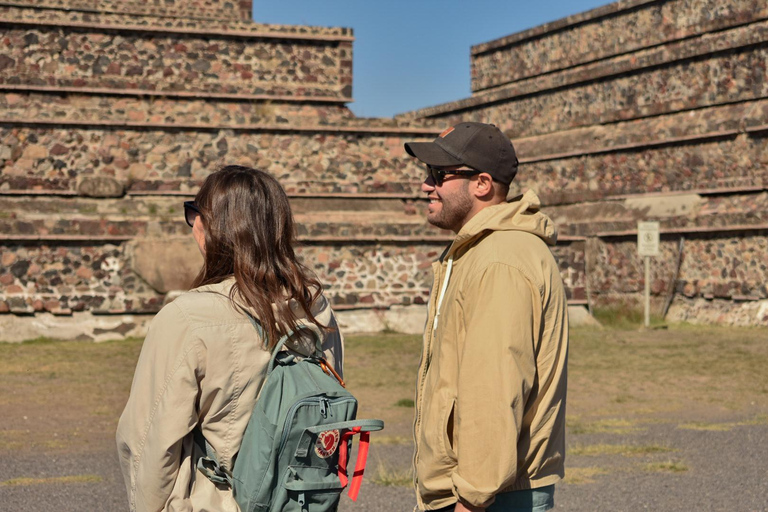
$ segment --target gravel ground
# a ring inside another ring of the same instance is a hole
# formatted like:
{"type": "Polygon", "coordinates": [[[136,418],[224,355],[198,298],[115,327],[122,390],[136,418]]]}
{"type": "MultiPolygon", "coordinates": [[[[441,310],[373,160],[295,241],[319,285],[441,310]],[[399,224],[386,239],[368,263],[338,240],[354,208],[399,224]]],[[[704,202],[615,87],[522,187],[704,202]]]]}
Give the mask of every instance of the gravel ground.
{"type": "Polygon", "coordinates": [[[556,509],[568,511],[610,510],[616,512],[644,511],[648,510],[669,512],[684,511],[728,511],[741,512],[768,511],[768,425],[735,426],[731,430],[717,431],[679,429],[676,425],[665,424],[648,426],[647,431],[626,436],[573,436],[586,443],[654,444],[672,447],[676,451],[643,457],[600,456],[596,457],[570,457],[566,469],[577,467],[605,467],[616,468],[608,474],[596,477],[594,484],[560,485],[556,492],[556,509]],[[650,471],[645,467],[650,461],[662,463],[672,461],[687,467],[685,472],[650,471]]]}
{"type": "MultiPolygon", "coordinates": [[[[763,423],[754,425],[736,425],[724,430],[688,430],[669,423],[651,424],[638,431],[626,434],[582,434],[569,436],[570,445],[653,445],[670,447],[675,451],[642,455],[569,455],[567,471],[575,475],[583,468],[598,468],[601,472],[590,482],[560,484],[556,492],[556,509],[567,511],[760,511],[768,511],[768,425],[763,423]],[[649,469],[648,464],[672,463],[676,471],[649,469]]],[[[98,475],[103,480],[95,483],[41,483],[26,485],[0,485],[0,510],[9,512],[34,511],[80,512],[87,511],[121,512],[127,510],[125,494],[115,454],[111,451],[84,454],[62,455],[21,455],[0,464],[0,483],[15,478],[50,478],[79,475],[98,475]]],[[[365,483],[357,503],[352,503],[345,495],[339,512],[411,511],[415,503],[410,488],[383,486],[373,483],[380,463],[392,468],[408,468],[412,451],[409,446],[391,445],[376,446],[374,437],[365,483]]]]}

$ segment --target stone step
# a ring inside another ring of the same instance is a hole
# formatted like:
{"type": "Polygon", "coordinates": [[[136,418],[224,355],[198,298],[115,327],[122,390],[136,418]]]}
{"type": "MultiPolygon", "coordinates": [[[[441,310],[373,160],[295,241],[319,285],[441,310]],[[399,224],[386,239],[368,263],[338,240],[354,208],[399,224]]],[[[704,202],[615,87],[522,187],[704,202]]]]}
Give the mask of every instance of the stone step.
{"type": "Polygon", "coordinates": [[[475,93],[509,83],[566,69],[653,47],[665,45],[684,39],[697,37],[710,32],[726,30],[752,21],[768,18],[768,5],[759,0],[731,0],[725,4],[719,0],[677,0],[662,2],[651,0],[622,0],[527,30],[471,47],[472,89],[475,93]]]}
{"type": "Polygon", "coordinates": [[[20,8],[4,7],[0,20],[0,30],[6,43],[0,68],[0,82],[16,85],[99,88],[118,90],[155,91],[252,96],[343,102],[352,101],[352,42],[350,36],[312,37],[308,28],[306,38],[293,40],[290,44],[255,30],[238,33],[228,30],[202,32],[136,25],[99,23],[101,17],[114,21],[114,15],[92,13],[87,20],[71,21],[72,15],[65,10],[21,12],[20,8]]]}
{"type": "Polygon", "coordinates": [[[549,133],[561,130],[616,122],[768,97],[768,83],[762,78],[768,61],[768,22],[759,18],[733,28],[613,57],[512,83],[501,88],[461,100],[404,114],[401,119],[442,119],[448,126],[461,121],[474,121],[495,123],[512,139],[549,133]]]}

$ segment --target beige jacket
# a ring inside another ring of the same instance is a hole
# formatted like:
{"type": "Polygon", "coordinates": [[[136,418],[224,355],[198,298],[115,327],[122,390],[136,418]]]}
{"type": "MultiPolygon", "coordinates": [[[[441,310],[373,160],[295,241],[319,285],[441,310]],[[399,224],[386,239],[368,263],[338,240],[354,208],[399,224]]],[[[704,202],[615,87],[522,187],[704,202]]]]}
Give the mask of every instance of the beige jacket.
{"type": "MultiPolygon", "coordinates": [[[[229,489],[218,489],[194,468],[199,451],[193,443],[192,429],[200,423],[205,437],[215,450],[222,464],[229,467],[238,450],[258,392],[263,381],[270,355],[247,317],[232,305],[228,297],[234,280],[230,279],[221,283],[197,288],[180,296],[162,309],[152,321],[139,358],[128,402],[120,419],[117,431],[118,452],[132,511],[194,511],[239,512],[229,489]]],[[[324,338],[324,354],[340,373],[343,357],[343,340],[336,329],[324,338]]],[[[335,328],[336,322],[327,301],[321,297],[312,312],[320,322],[335,328]]],[[[311,343],[309,337],[291,347],[298,352],[308,355],[311,343]]]]}
{"type": "Polygon", "coordinates": [[[539,199],[531,190],[515,201],[483,209],[464,226],[439,262],[433,264],[434,278],[417,386],[415,426],[416,451],[414,458],[418,508],[429,511],[454,504],[458,498],[475,506],[488,507],[499,492],[540,487],[556,483],[563,475],[567,352],[568,340],[567,301],[557,264],[547,245],[555,245],[556,232],[550,219],[538,211],[539,199]]]}

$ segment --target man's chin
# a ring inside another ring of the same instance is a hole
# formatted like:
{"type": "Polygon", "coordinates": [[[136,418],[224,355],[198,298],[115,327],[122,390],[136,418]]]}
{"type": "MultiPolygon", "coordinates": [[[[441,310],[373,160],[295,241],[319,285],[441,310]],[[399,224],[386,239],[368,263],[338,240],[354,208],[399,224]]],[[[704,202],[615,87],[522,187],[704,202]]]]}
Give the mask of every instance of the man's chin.
{"type": "Polygon", "coordinates": [[[446,226],[442,219],[439,216],[435,215],[428,215],[427,220],[431,225],[440,229],[450,229],[450,227],[446,226]]]}

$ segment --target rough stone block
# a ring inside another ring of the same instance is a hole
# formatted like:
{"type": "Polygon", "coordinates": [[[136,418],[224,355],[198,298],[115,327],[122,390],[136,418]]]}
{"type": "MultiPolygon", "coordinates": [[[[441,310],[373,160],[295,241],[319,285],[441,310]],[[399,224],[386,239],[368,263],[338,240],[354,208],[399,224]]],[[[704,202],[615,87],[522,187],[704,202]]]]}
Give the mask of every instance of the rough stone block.
{"type": "Polygon", "coordinates": [[[336,311],[336,315],[340,330],[345,334],[356,333],[375,333],[384,331],[387,326],[382,317],[381,313],[377,314],[376,310],[370,309],[360,309],[358,310],[350,310],[336,311]]]}
{"type": "Polygon", "coordinates": [[[130,315],[96,316],[89,312],[73,313],[69,316],[63,316],[52,313],[37,313],[34,317],[34,321],[29,321],[29,317],[10,315],[0,315],[0,341],[7,342],[20,342],[41,337],[64,340],[83,339],[97,341],[106,341],[131,337],[144,337],[153,315],[130,315]]]}
{"type": "Polygon", "coordinates": [[[674,301],[669,311],[667,319],[674,322],[685,322],[697,324],[715,324],[737,326],[741,327],[754,326],[768,327],[768,300],[739,302],[719,299],[709,300],[703,298],[691,299],[682,298],[674,301]]]}
{"type": "Polygon", "coordinates": [[[84,178],[80,183],[78,187],[78,193],[83,196],[89,197],[106,198],[122,197],[125,192],[125,188],[124,184],[114,179],[107,177],[93,177],[89,178],[84,178]]]}
{"type": "Polygon", "coordinates": [[[203,260],[196,243],[191,235],[187,238],[182,238],[167,240],[138,240],[131,242],[129,251],[131,255],[130,268],[159,293],[166,293],[176,290],[187,290],[202,266],[203,260]]]}
{"type": "Polygon", "coordinates": [[[427,307],[424,305],[413,305],[411,306],[393,306],[384,312],[384,320],[389,330],[402,333],[411,334],[422,334],[427,320],[427,307]]]}
{"type": "Polygon", "coordinates": [[[35,144],[27,146],[25,150],[23,151],[22,158],[34,161],[48,157],[48,152],[47,148],[41,145],[35,144]]]}
{"type": "Polygon", "coordinates": [[[639,210],[647,217],[652,218],[682,216],[690,215],[696,212],[703,201],[701,196],[696,194],[681,194],[681,195],[653,197],[631,198],[625,201],[627,209],[639,210]]]}
{"type": "Polygon", "coordinates": [[[601,327],[601,325],[588,311],[584,306],[568,306],[569,326],[573,327],[576,326],[584,326],[601,327]]]}

